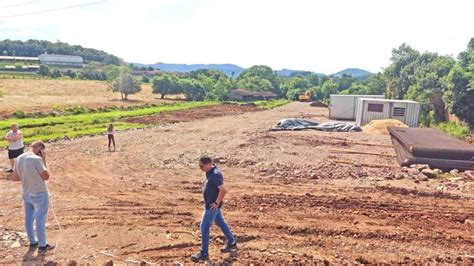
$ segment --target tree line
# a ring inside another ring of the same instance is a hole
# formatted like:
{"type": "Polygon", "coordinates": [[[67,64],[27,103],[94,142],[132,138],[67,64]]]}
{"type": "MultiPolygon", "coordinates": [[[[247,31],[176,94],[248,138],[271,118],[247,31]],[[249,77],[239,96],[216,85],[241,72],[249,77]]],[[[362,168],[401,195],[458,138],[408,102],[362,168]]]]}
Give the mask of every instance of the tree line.
{"type": "Polygon", "coordinates": [[[81,56],[86,62],[99,62],[105,64],[111,64],[118,65],[123,63],[123,60],[116,56],[97,49],[85,48],[79,45],[70,45],[66,43],[58,41],[54,43],[43,40],[32,40],[22,41],[5,39],[7,40],[0,41],[0,53],[5,56],[37,57],[42,54],[46,53],[50,54],[73,55],[81,56]]]}
{"type": "Polygon", "coordinates": [[[296,99],[299,94],[308,89],[313,93],[313,100],[327,101],[330,94],[361,94],[365,95],[376,94],[384,94],[390,99],[407,99],[420,102],[422,106],[421,123],[425,125],[435,124],[447,121],[449,114],[454,114],[461,120],[467,123],[471,129],[474,129],[474,38],[471,38],[465,50],[456,57],[429,52],[422,53],[405,44],[393,49],[389,66],[379,73],[373,74],[364,80],[359,80],[349,75],[343,75],[339,77],[332,77],[322,76],[318,78],[313,74],[298,75],[285,80],[283,89],[289,99],[296,99]]]}
{"type": "Polygon", "coordinates": [[[238,88],[253,91],[271,91],[283,98],[294,100],[301,94],[308,90],[312,92],[312,100],[328,101],[330,94],[384,94],[391,99],[405,99],[414,100],[422,103],[421,123],[425,125],[436,124],[447,120],[449,113],[454,114],[474,129],[474,37],[469,42],[465,51],[461,52],[456,59],[452,57],[429,52],[421,53],[406,44],[392,50],[391,64],[381,72],[370,75],[367,79],[358,79],[350,75],[332,76],[318,75],[311,72],[298,72],[288,77],[281,77],[268,66],[259,65],[253,66],[247,69],[234,79],[220,71],[202,69],[185,73],[162,73],[153,78],[153,92],[161,94],[162,99],[168,95],[184,94],[188,100],[226,100],[229,90],[238,88]]]}
{"type": "MultiPolygon", "coordinates": [[[[153,70],[148,67],[132,65],[112,60],[114,64],[107,64],[106,52],[59,43],[31,40],[24,42],[6,40],[0,43],[0,51],[6,47],[1,45],[17,43],[16,55],[31,56],[43,52],[45,47],[56,47],[56,53],[68,54],[68,49],[76,49],[76,51],[87,51],[91,53],[90,58],[102,63],[90,62],[83,68],[75,70],[50,68],[42,65],[38,74],[55,78],[66,76],[70,78],[102,80],[112,83],[129,84],[132,79],[136,82],[152,82],[153,92],[160,94],[163,98],[168,95],[183,94],[189,100],[227,100],[228,91],[239,88],[254,91],[270,91],[282,98],[296,100],[298,96],[308,90],[312,92],[312,100],[328,101],[330,94],[383,94],[392,99],[410,99],[422,103],[422,111],[421,122],[426,125],[446,121],[449,113],[454,114],[474,129],[474,37],[468,43],[466,50],[461,52],[456,58],[431,52],[422,53],[405,44],[393,49],[390,65],[380,72],[371,75],[365,79],[360,79],[344,74],[340,76],[327,76],[305,71],[295,72],[288,77],[282,77],[268,66],[258,65],[248,68],[235,78],[231,77],[220,71],[203,69],[182,73],[162,73],[152,77],[144,76],[139,80],[131,74],[131,70],[153,70]],[[127,82],[118,80],[120,74],[127,76],[127,82]]],[[[128,92],[124,99],[136,89],[124,90],[128,92]]],[[[114,90],[119,91],[121,86],[116,85],[114,90]]]]}

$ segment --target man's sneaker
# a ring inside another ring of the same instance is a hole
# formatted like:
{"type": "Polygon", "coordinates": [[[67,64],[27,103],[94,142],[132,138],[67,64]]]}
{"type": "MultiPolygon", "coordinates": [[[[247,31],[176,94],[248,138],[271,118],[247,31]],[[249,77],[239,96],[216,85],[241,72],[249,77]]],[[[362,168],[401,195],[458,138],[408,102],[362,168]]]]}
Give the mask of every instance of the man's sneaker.
{"type": "Polygon", "coordinates": [[[6,169],[6,173],[13,173],[13,169],[11,168],[7,170],[6,169]]]}
{"type": "Polygon", "coordinates": [[[45,252],[51,250],[52,250],[57,246],[54,244],[50,244],[48,243],[47,245],[43,247],[39,247],[38,250],[40,252],[45,252]]]}
{"type": "Polygon", "coordinates": [[[194,262],[207,261],[209,260],[209,258],[208,254],[204,254],[200,253],[196,254],[191,256],[191,260],[194,262]]]}
{"type": "Polygon", "coordinates": [[[30,243],[29,245],[29,248],[36,248],[40,245],[39,244],[38,242],[34,243],[30,243]]]}
{"type": "Polygon", "coordinates": [[[221,249],[221,252],[226,253],[232,252],[237,250],[237,242],[232,243],[234,244],[229,244],[229,243],[224,247],[221,249]]]}

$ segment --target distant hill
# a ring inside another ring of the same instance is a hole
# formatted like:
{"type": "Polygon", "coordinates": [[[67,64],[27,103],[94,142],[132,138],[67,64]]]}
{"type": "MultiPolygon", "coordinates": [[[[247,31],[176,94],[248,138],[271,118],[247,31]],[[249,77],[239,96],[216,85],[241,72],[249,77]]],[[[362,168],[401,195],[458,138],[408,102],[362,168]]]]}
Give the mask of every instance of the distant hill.
{"type": "Polygon", "coordinates": [[[287,77],[291,77],[299,75],[304,76],[308,76],[312,74],[315,74],[319,76],[324,76],[324,74],[320,73],[316,73],[311,71],[299,70],[295,70],[287,69],[283,68],[285,69],[279,70],[277,72],[279,76],[287,77]]]}
{"type": "MultiPolygon", "coordinates": [[[[230,76],[234,73],[234,77],[236,77],[246,69],[233,64],[189,64],[191,65],[185,64],[170,64],[159,62],[155,64],[148,64],[145,66],[151,66],[155,68],[155,69],[159,69],[166,72],[188,72],[200,69],[219,70],[225,73],[230,76]]],[[[142,65],[141,63],[136,65],[142,65]]]]}
{"type": "Polygon", "coordinates": [[[82,56],[86,63],[91,61],[106,64],[119,64],[123,63],[123,60],[116,56],[97,49],[87,48],[77,45],[71,45],[59,41],[54,43],[49,41],[39,40],[29,40],[24,42],[22,41],[5,39],[7,40],[0,41],[0,54],[10,56],[38,57],[40,55],[46,53],[50,54],[73,55],[82,56]]]}
{"type": "MultiPolygon", "coordinates": [[[[239,76],[245,69],[245,68],[232,64],[174,64],[170,64],[160,62],[153,64],[140,64],[136,63],[135,65],[146,66],[151,66],[157,69],[167,72],[188,72],[200,69],[219,70],[225,73],[229,76],[231,76],[233,72],[235,77],[239,76]]],[[[299,70],[284,69],[276,71],[279,76],[288,77],[298,75],[303,75],[316,74],[320,76],[325,75],[320,73],[316,73],[309,71],[299,70]]]]}
{"type": "Polygon", "coordinates": [[[371,75],[371,74],[373,74],[368,71],[362,69],[354,68],[348,68],[331,75],[336,76],[342,76],[343,74],[350,75],[359,79],[365,79],[371,75]]]}

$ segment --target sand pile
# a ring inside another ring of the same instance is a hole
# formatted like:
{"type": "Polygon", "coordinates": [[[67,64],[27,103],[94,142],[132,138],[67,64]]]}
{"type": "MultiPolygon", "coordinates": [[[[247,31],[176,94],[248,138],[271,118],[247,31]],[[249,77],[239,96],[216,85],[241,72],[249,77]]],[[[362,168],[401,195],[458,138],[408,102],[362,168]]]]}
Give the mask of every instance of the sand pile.
{"type": "Polygon", "coordinates": [[[383,119],[379,120],[374,120],[362,127],[363,132],[368,133],[384,135],[389,135],[389,131],[388,131],[387,127],[393,126],[394,127],[408,127],[407,125],[400,121],[395,119],[383,119]]]}

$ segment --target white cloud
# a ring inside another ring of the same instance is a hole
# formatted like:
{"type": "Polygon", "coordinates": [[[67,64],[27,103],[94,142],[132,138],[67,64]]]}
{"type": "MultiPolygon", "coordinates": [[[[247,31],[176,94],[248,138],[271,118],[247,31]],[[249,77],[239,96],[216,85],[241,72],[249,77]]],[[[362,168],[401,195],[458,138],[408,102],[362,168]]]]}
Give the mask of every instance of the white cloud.
{"type": "MultiPolygon", "coordinates": [[[[399,46],[403,42],[407,42],[416,49],[455,55],[464,50],[470,37],[474,37],[471,12],[474,7],[470,0],[449,1],[445,0],[426,1],[392,0],[381,1],[373,0],[333,0],[329,1],[293,0],[143,0],[110,0],[105,3],[74,9],[0,20],[0,38],[25,39],[33,38],[63,41],[104,50],[122,57],[128,61],[150,63],[158,61],[173,63],[233,63],[248,67],[254,64],[266,64],[276,68],[306,69],[320,72],[331,73],[347,67],[359,67],[375,72],[388,65],[392,48],[399,46]]],[[[9,9],[8,14],[27,12],[88,2],[88,0],[74,0],[63,1],[43,0],[33,4],[9,9]]],[[[0,8],[0,18],[7,11],[0,8]]]]}

